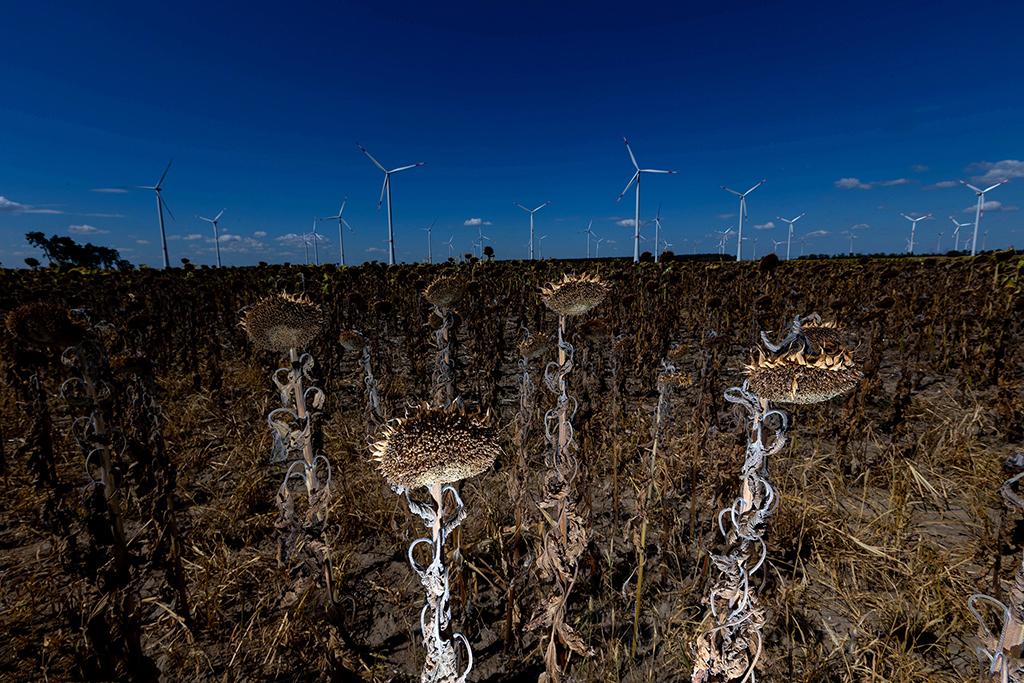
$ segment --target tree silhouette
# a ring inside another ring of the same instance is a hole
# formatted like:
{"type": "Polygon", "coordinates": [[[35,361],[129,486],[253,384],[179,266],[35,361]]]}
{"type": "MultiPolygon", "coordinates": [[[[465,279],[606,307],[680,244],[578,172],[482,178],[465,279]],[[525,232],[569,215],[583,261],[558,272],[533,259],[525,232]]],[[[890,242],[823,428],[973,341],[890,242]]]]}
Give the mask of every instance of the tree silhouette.
{"type": "Polygon", "coordinates": [[[50,263],[62,267],[107,268],[121,267],[124,263],[116,249],[98,246],[87,243],[83,245],[79,244],[69,237],[54,235],[47,239],[42,231],[26,233],[26,240],[33,246],[41,249],[50,263]]]}

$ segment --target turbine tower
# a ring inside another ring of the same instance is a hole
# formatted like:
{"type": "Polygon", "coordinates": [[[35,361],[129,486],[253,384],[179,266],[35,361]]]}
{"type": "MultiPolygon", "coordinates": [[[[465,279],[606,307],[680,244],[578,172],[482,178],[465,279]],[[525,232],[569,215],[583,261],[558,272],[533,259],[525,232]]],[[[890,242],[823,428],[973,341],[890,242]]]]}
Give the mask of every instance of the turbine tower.
{"type": "Polygon", "coordinates": [[[605,239],[603,238],[596,238],[595,236],[595,258],[599,258],[599,248],[601,243],[605,241],[605,239]]]}
{"type": "Polygon", "coordinates": [[[905,214],[901,213],[902,216],[911,222],[912,228],[908,245],[908,253],[913,254],[914,252],[914,244],[916,228],[917,223],[923,220],[932,218],[932,214],[927,214],[917,218],[913,218],[905,214]]]}
{"type": "Polygon", "coordinates": [[[212,225],[214,234],[215,242],[217,266],[219,268],[222,266],[219,245],[219,232],[218,227],[219,221],[225,210],[223,208],[213,219],[198,216],[198,218],[203,221],[210,223],[212,225]]]}
{"type": "Polygon", "coordinates": [[[955,227],[952,234],[954,241],[954,251],[960,251],[959,233],[962,228],[972,225],[972,222],[959,223],[953,216],[949,216],[950,219],[955,227]]]}
{"type": "Polygon", "coordinates": [[[807,214],[803,213],[793,219],[785,219],[781,217],[777,217],[779,220],[788,224],[788,232],[786,244],[787,243],[786,260],[790,260],[792,238],[794,233],[794,224],[807,214]]]}
{"type": "Polygon", "coordinates": [[[543,260],[542,249],[542,241],[548,237],[546,234],[539,237],[537,241],[538,243],[538,258],[543,260]]]}
{"type": "Polygon", "coordinates": [[[318,244],[319,235],[317,234],[317,230],[318,218],[314,216],[313,219],[311,238],[313,244],[315,265],[319,267],[318,249],[317,242],[318,244]]]}
{"type": "Polygon", "coordinates": [[[322,218],[322,220],[338,220],[340,260],[342,266],[346,265],[343,231],[346,227],[351,233],[353,230],[348,221],[343,218],[343,214],[347,203],[347,196],[341,204],[338,214],[322,218]]]}
{"type": "Polygon", "coordinates": [[[534,237],[535,231],[534,214],[551,203],[547,201],[531,210],[519,203],[514,204],[529,214],[530,218],[530,237],[528,254],[529,260],[534,260],[534,237]]]}
{"type": "Polygon", "coordinates": [[[655,249],[654,260],[656,264],[659,260],[659,254],[661,250],[661,220],[660,216],[661,204],[659,203],[658,210],[654,219],[655,225],[655,249]]]}
{"type": "Polygon", "coordinates": [[[741,260],[743,235],[743,221],[747,214],[747,210],[746,197],[767,181],[763,179],[745,192],[740,192],[723,185],[721,188],[726,191],[739,197],[739,220],[737,244],[737,252],[736,261],[741,260]]]}
{"type": "Polygon", "coordinates": [[[428,264],[432,264],[432,228],[436,223],[436,219],[425,228],[421,229],[427,233],[427,254],[428,264]]]}
{"type": "MultiPolygon", "coordinates": [[[[639,262],[640,226],[640,185],[641,175],[645,173],[670,174],[676,174],[675,170],[645,169],[641,169],[638,164],[629,144],[628,139],[624,137],[625,146],[635,170],[633,175],[622,192],[621,192],[616,201],[620,201],[634,183],[636,187],[635,193],[634,238],[634,263],[639,262]]],[[[657,251],[657,244],[654,250],[657,251]]]]}
{"type": "Polygon", "coordinates": [[[971,251],[973,257],[976,253],[976,248],[980,219],[983,211],[984,197],[986,193],[1007,182],[1007,179],[1002,179],[994,184],[983,190],[962,180],[959,182],[974,191],[977,197],[976,217],[975,217],[971,251]]]}
{"type": "Polygon", "coordinates": [[[388,170],[363,147],[357,144],[358,147],[384,175],[384,180],[380,197],[378,203],[378,210],[387,197],[388,247],[388,265],[395,265],[395,256],[391,188],[390,175],[422,166],[425,162],[418,162],[388,170]]]}
{"type": "Polygon", "coordinates": [[[160,228],[164,270],[169,267],[169,260],[163,210],[166,208],[173,221],[173,214],[162,197],[162,186],[165,179],[173,162],[173,158],[168,164],[157,183],[153,186],[138,186],[138,189],[154,190],[156,195],[156,200],[158,212],[158,219],[160,228]]]}

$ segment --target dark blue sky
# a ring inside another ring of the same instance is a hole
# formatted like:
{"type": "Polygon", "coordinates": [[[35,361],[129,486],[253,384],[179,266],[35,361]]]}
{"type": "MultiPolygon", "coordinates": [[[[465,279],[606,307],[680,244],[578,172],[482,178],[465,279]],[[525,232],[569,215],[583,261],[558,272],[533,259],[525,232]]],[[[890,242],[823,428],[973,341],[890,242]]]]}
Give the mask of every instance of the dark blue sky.
{"type": "MultiPolygon", "coordinates": [[[[396,244],[400,261],[425,258],[425,225],[436,219],[433,253],[446,257],[449,234],[463,253],[477,234],[465,221],[482,218],[499,258],[525,256],[528,219],[513,203],[553,203],[537,215],[544,255],[581,256],[588,219],[605,239],[601,254],[631,254],[630,231],[616,223],[632,217],[632,196],[615,203],[632,170],[620,138],[629,136],[641,165],[678,169],[679,175],[644,178],[642,218],[646,219],[662,204],[665,232],[677,251],[718,249],[710,233],[735,224],[736,202],[718,186],[748,187],[764,176],[769,182],[750,196],[749,225],[775,222],[775,229],[751,230],[761,254],[785,234],[776,217],[807,213],[796,232],[829,232],[806,243],[808,251],[838,252],[849,245],[841,233],[860,223],[857,250],[902,250],[910,229],[899,213],[935,213],[936,220],[920,223],[920,247],[934,249],[939,229],[949,249],[950,216],[972,221],[973,194],[949,181],[1011,177],[982,221],[989,247],[1024,243],[1024,94],[1021,49],[1024,3],[716,3],[714,7],[640,3],[346,3],[333,7],[252,3],[231,11],[216,4],[7,3],[0,26],[0,262],[13,266],[30,254],[22,235],[37,228],[120,248],[131,261],[159,265],[159,238],[152,192],[95,192],[156,181],[168,159],[175,159],[164,192],[177,220],[168,223],[172,261],[213,262],[209,226],[195,218],[225,209],[225,262],[302,261],[302,248],[281,237],[309,231],[313,216],[335,213],[344,195],[354,233],[346,239],[350,261],[384,257],[385,213],[376,209],[382,176],[355,148],[360,141],[388,167],[423,160],[427,166],[394,177],[396,244]]],[[[327,224],[323,257],[337,260],[337,224],[327,224]]]]}

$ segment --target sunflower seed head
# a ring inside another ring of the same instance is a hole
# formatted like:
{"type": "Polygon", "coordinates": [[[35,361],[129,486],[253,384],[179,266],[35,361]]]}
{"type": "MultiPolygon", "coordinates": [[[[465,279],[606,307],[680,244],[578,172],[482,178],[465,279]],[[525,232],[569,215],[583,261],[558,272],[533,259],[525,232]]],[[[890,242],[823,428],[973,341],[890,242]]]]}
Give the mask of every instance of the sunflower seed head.
{"type": "Polygon", "coordinates": [[[447,310],[465,295],[465,283],[456,276],[443,275],[434,279],[423,292],[424,298],[433,305],[447,310]]]}
{"type": "Polygon", "coordinates": [[[324,324],[324,316],[321,308],[304,297],[281,293],[261,300],[246,311],[241,321],[241,325],[254,345],[262,349],[281,352],[294,348],[299,349],[303,348],[319,335],[324,324]]]}
{"type": "Polygon", "coordinates": [[[456,482],[479,474],[491,466],[501,450],[494,438],[493,431],[480,416],[467,414],[464,409],[454,403],[447,408],[432,407],[426,404],[421,405],[405,417],[394,419],[384,426],[378,439],[370,448],[380,471],[390,485],[406,489],[456,482]]]}
{"type": "Polygon", "coordinates": [[[541,288],[541,296],[546,306],[551,310],[563,316],[573,316],[585,313],[597,306],[603,301],[610,289],[610,285],[596,276],[587,274],[577,275],[571,275],[565,274],[560,282],[551,283],[541,288]]]}

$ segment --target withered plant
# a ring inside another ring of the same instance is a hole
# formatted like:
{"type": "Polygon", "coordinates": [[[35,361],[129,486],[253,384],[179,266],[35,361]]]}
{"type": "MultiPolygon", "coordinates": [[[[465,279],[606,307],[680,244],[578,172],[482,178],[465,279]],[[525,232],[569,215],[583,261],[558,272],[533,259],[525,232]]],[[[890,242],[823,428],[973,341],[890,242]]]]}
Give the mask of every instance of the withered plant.
{"type": "Polygon", "coordinates": [[[452,328],[453,320],[452,308],[464,294],[464,285],[460,277],[447,275],[436,278],[424,291],[423,296],[432,306],[433,313],[441,323],[434,332],[436,352],[436,358],[431,389],[432,401],[435,405],[446,406],[456,399],[455,386],[452,328]]]}
{"type": "Polygon", "coordinates": [[[785,447],[790,420],[785,412],[772,407],[770,403],[815,404],[851,391],[862,377],[835,324],[823,324],[817,313],[793,320],[783,341],[774,345],[763,331],[760,336],[765,350],[758,348],[757,357],[746,369],[747,377],[742,386],[729,388],[723,398],[744,408],[747,419],[747,445],[741,475],[741,495],[718,514],[718,526],[725,540],[725,552],[710,557],[715,571],[706,601],[708,611],[694,645],[693,683],[717,681],[754,681],[764,646],[763,631],[766,615],[752,584],[753,575],[763,566],[767,555],[766,533],[768,522],[777,505],[777,494],[769,479],[768,461],[785,447]]]}
{"type": "Polygon", "coordinates": [[[545,385],[557,398],[556,405],[545,413],[545,433],[548,443],[545,460],[548,470],[544,480],[543,499],[540,504],[541,511],[549,523],[537,563],[542,579],[552,584],[553,590],[527,627],[531,630],[543,627],[548,629],[544,651],[545,674],[542,678],[545,683],[558,683],[569,662],[569,652],[590,657],[592,651],[579,634],[566,620],[569,598],[577,578],[578,562],[587,545],[586,528],[576,511],[577,495],[574,484],[579,472],[572,421],[578,402],[568,394],[566,378],[573,368],[573,347],[565,338],[567,318],[586,313],[602,302],[611,287],[598,277],[589,275],[564,275],[562,280],[543,287],[540,294],[546,306],[558,315],[558,360],[548,363],[545,372],[545,385]],[[568,652],[561,652],[561,647],[568,648],[568,652]]]}
{"type": "Polygon", "coordinates": [[[456,401],[445,407],[431,407],[425,404],[403,418],[396,418],[386,424],[379,438],[373,445],[373,455],[384,478],[397,494],[404,495],[411,512],[420,517],[431,532],[431,537],[417,539],[409,546],[408,559],[413,570],[417,573],[426,592],[426,601],[419,617],[426,655],[421,675],[421,683],[463,683],[473,667],[472,650],[466,637],[459,632],[451,632],[449,572],[444,559],[444,546],[447,539],[465,518],[466,512],[462,500],[453,484],[477,475],[490,467],[500,452],[491,429],[479,417],[469,415],[456,401]],[[419,488],[426,488],[433,503],[415,501],[410,494],[419,488]],[[414,555],[421,545],[430,550],[430,562],[423,566],[414,555]],[[446,511],[444,502],[446,494],[454,501],[454,509],[446,511]],[[462,643],[464,651],[460,659],[455,643],[462,643]]]}

